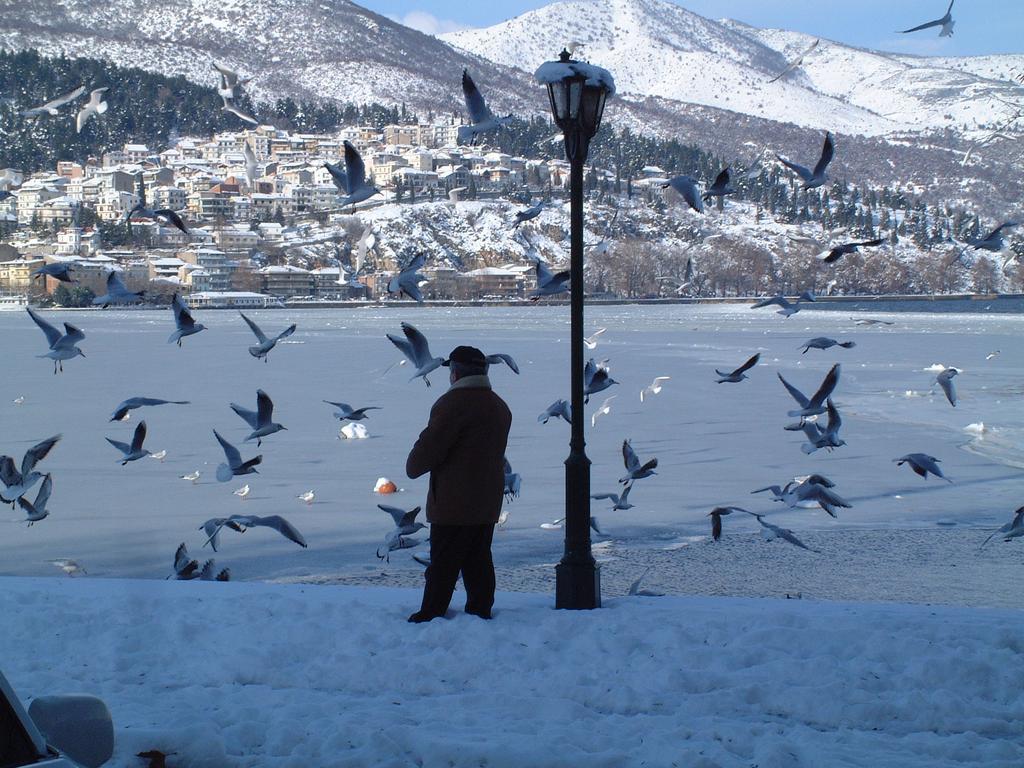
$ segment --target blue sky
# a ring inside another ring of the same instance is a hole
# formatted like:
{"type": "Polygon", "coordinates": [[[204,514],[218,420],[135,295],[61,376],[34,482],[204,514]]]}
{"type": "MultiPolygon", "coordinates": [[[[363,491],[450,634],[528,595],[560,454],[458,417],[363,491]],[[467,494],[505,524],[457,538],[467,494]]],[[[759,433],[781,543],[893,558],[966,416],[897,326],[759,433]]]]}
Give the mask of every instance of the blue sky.
{"type": "MultiPolygon", "coordinates": [[[[733,18],[755,26],[786,28],[862,47],[926,55],[977,55],[993,53],[1024,53],[1024,2],[1020,0],[956,0],[952,13],[956,24],[953,38],[938,38],[936,29],[905,35],[894,34],[892,30],[908,28],[940,17],[946,12],[947,0],[684,0],[678,4],[710,18],[733,18]]],[[[361,5],[429,33],[444,32],[459,28],[488,26],[550,3],[540,0],[493,0],[481,4],[459,0],[354,0],[361,5]]]]}

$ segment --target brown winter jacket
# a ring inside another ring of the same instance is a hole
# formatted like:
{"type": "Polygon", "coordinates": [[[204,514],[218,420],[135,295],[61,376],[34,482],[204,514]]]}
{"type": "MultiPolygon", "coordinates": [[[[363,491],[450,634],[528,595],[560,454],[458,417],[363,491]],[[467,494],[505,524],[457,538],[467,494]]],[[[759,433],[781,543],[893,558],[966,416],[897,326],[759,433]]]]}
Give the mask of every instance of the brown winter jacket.
{"type": "Polygon", "coordinates": [[[504,457],[512,415],[504,401],[492,391],[486,375],[462,377],[434,403],[428,422],[408,456],[406,467],[407,475],[412,479],[431,472],[426,505],[426,521],[445,525],[478,525],[497,522],[502,504],[504,481],[504,457]]]}

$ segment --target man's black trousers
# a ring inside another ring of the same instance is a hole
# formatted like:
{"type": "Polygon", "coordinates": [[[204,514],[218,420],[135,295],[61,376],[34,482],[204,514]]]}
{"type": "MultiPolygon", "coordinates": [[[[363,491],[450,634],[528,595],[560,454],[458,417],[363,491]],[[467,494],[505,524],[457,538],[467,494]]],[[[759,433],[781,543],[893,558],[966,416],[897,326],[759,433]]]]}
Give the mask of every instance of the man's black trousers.
{"type": "Polygon", "coordinates": [[[445,614],[449,606],[460,571],[467,595],[465,611],[486,618],[490,618],[495,592],[495,575],[491,552],[494,524],[460,526],[432,524],[430,529],[431,561],[425,572],[425,583],[421,614],[439,617],[445,614]]]}

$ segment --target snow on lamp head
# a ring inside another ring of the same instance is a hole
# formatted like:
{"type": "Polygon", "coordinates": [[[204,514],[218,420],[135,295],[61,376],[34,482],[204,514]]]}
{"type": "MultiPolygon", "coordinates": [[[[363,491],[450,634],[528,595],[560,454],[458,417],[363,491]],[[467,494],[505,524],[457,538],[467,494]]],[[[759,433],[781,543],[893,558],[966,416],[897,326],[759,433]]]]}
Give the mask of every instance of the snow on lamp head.
{"type": "Polygon", "coordinates": [[[538,82],[547,86],[553,115],[556,123],[566,135],[577,132],[582,134],[587,139],[591,138],[598,130],[607,97],[614,94],[615,88],[612,76],[607,70],[587,63],[572,60],[568,51],[563,49],[558,60],[544,63],[536,71],[535,76],[538,82]]]}

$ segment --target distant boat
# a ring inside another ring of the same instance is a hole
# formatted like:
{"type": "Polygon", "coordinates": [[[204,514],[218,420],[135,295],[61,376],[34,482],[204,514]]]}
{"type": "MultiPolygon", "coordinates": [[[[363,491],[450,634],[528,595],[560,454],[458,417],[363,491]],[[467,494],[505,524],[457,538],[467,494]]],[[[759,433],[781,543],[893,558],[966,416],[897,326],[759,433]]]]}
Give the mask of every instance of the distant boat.
{"type": "Polygon", "coordinates": [[[28,298],[24,295],[8,295],[4,296],[0,296],[0,311],[10,311],[19,310],[28,306],[28,298]]]}

